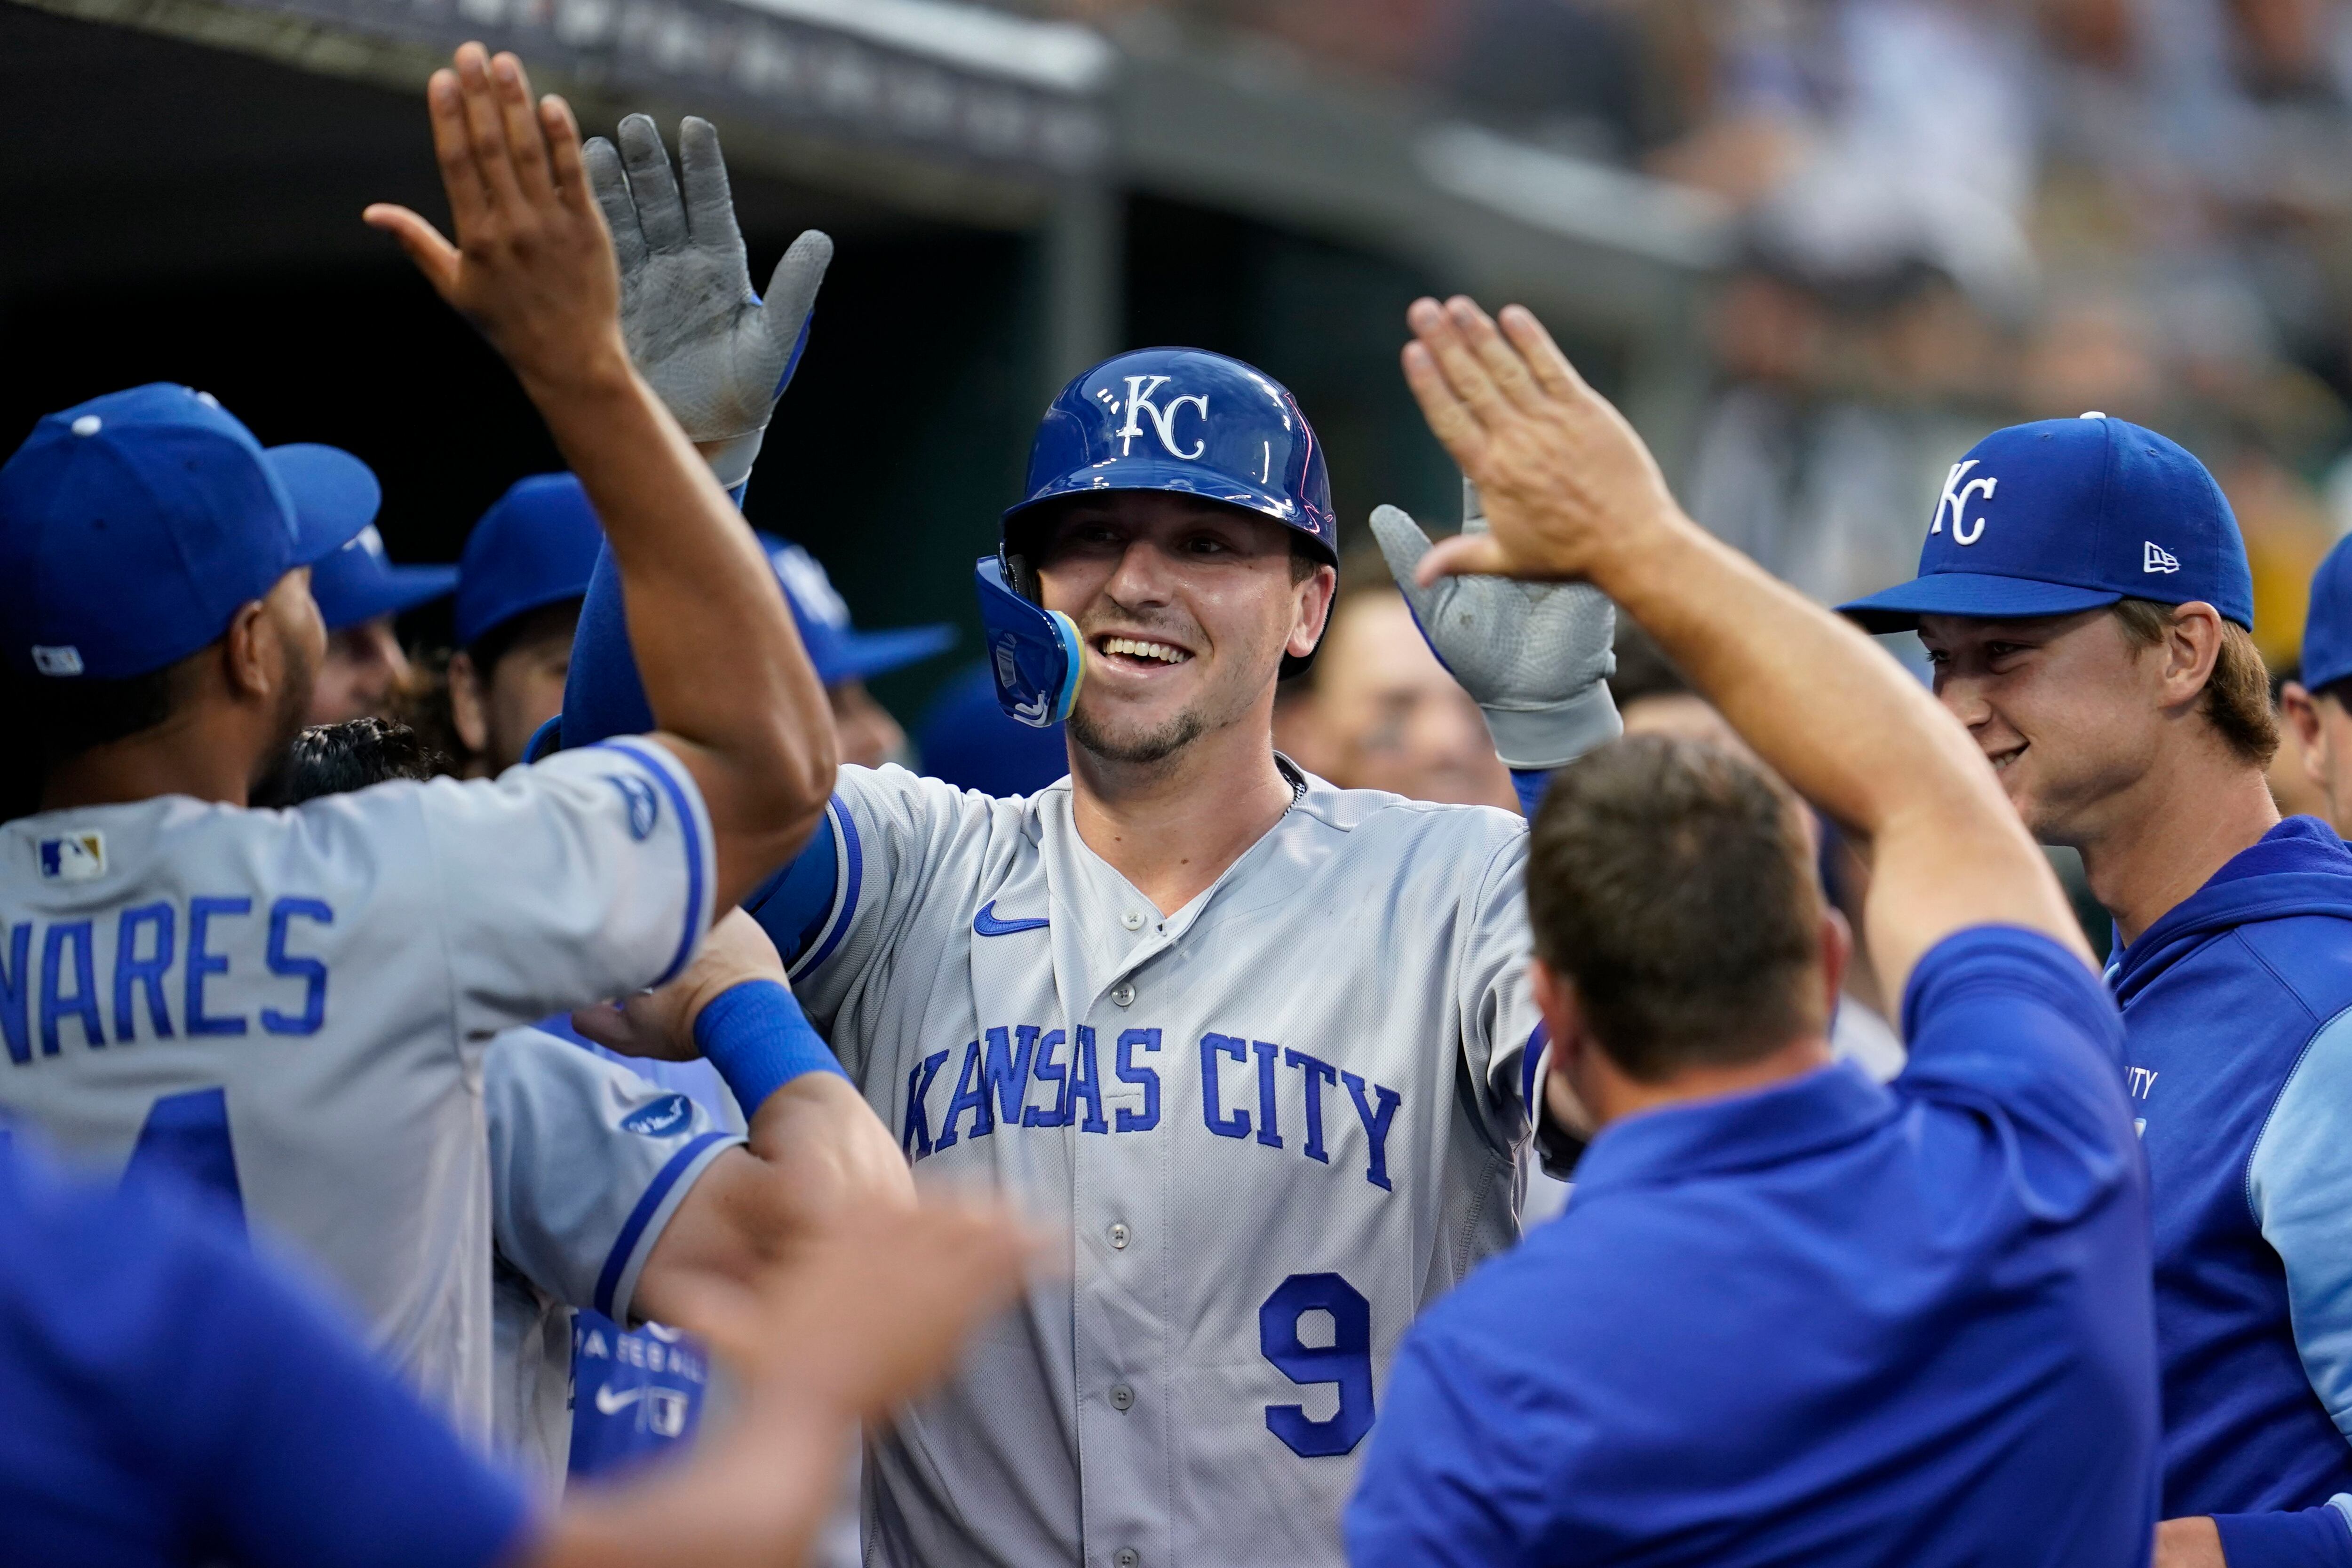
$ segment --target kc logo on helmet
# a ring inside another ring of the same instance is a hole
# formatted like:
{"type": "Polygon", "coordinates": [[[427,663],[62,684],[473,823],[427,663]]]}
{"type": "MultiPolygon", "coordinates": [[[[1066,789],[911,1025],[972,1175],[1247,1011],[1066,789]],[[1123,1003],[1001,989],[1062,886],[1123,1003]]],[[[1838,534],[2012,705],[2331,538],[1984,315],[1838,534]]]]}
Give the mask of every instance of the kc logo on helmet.
{"type": "Polygon", "coordinates": [[[1948,509],[1952,518],[1952,539],[1960,546],[1973,545],[1982,535],[1988,519],[1980,513],[1970,526],[1964,516],[1969,496],[1980,493],[1988,502],[1993,497],[1998,481],[1994,476],[1981,476],[1962,484],[1958,483],[1979,460],[1969,459],[1954,465],[1946,478],[1929,532],[1933,535],[1941,532],[1948,509]]]}
{"type": "Polygon", "coordinates": [[[1177,447],[1171,428],[1176,413],[1189,404],[1195,408],[1201,420],[1206,422],[1208,412],[1208,394],[1192,394],[1167,399],[1164,407],[1153,402],[1154,393],[1171,378],[1165,375],[1132,375],[1124,377],[1128,390],[1124,424],[1115,433],[1122,443],[1121,457],[1130,455],[1132,441],[1147,434],[1139,423],[1139,416],[1148,417],[1160,444],[1171,455],[1187,461],[1200,459],[1205,449],[1205,437],[1196,438],[1190,451],[1177,447]]]}

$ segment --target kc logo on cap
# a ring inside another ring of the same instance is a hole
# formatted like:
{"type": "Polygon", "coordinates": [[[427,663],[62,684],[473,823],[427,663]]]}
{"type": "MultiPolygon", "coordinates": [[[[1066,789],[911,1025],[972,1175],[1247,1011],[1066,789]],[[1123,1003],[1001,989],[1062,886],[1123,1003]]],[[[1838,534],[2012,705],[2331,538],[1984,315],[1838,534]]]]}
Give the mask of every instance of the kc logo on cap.
{"type": "Polygon", "coordinates": [[[1916,579],[1840,608],[1870,632],[1915,630],[1922,614],[2020,621],[2069,615],[2133,598],[2168,603],[2208,601],[2224,618],[2252,630],[2252,580],[2242,538],[2226,499],[2204,465],[2175,442],[2125,420],[2090,414],[2012,426],[1988,434],[1949,468],[1924,539],[1916,579]]]}
{"type": "Polygon", "coordinates": [[[1971,527],[1965,519],[1966,504],[1971,494],[1981,494],[1988,502],[1995,496],[1999,481],[1992,476],[1980,476],[1960,485],[1961,477],[1977,465],[1977,459],[1969,459],[1954,465],[1948,475],[1929,533],[1941,532],[1948,511],[1952,523],[1952,537],[1957,545],[1972,546],[1982,535],[1988,519],[1981,513],[1971,527]]]}

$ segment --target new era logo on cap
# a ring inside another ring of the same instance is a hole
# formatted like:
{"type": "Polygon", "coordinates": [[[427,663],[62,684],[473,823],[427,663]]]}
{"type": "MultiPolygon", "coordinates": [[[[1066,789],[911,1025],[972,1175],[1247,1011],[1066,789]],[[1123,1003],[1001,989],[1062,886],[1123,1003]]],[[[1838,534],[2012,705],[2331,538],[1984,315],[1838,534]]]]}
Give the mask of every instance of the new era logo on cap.
{"type": "Polygon", "coordinates": [[[86,666],[79,649],[71,645],[47,646],[35,644],[30,651],[37,672],[42,675],[58,677],[80,675],[86,666]]]}
{"type": "Polygon", "coordinates": [[[2143,571],[2149,573],[2177,573],[2180,569],[2180,563],[2177,558],[2151,541],[2143,541],[2143,571]]]}

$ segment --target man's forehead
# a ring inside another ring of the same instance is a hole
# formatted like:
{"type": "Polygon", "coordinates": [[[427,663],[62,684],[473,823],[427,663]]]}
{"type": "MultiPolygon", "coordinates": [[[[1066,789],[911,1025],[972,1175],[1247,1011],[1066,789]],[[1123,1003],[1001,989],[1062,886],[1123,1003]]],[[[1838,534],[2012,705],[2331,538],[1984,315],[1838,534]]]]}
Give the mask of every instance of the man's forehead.
{"type": "Polygon", "coordinates": [[[1923,641],[1947,643],[1993,641],[2023,636],[2046,639],[2101,619],[2110,612],[2107,606],[2089,610],[2041,617],[1982,618],[1924,612],[1919,618],[1918,633],[1923,641]]]}
{"type": "Polygon", "coordinates": [[[1265,529],[1280,536],[1284,527],[1276,521],[1213,499],[1179,492],[1121,490],[1080,495],[1067,501],[1054,521],[1062,528],[1081,521],[1109,521],[1138,528],[1177,526],[1209,521],[1251,529],[1265,529]]]}

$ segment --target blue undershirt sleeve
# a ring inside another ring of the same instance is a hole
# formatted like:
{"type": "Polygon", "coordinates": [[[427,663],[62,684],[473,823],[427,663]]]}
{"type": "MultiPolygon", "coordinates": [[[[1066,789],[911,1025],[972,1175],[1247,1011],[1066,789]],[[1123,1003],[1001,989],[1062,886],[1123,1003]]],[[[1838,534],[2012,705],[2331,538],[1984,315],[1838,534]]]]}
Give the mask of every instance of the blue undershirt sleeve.
{"type": "Polygon", "coordinates": [[[1512,784],[1518,800],[1523,815],[1531,821],[1547,790],[1553,771],[1549,769],[1524,769],[1513,768],[1511,772],[1512,784]]]}
{"type": "MultiPolygon", "coordinates": [[[[766,932],[787,965],[793,964],[814,944],[836,907],[842,891],[834,815],[843,809],[837,798],[804,850],[743,898],[742,906],[766,932]]],[[[747,1115],[755,1107],[745,1105],[747,1115]]]]}
{"type": "MultiPolygon", "coordinates": [[[[2311,1385],[2340,1431],[2352,1438],[2352,1230],[2344,1221],[2352,1209],[2352,1011],[2335,1017],[2315,1034],[2274,1103],[2248,1165],[2248,1195],[2264,1238],[2284,1262],[2296,1348],[2311,1385]]],[[[2344,1561],[2352,1565],[2352,1546],[2344,1561]]]]}

